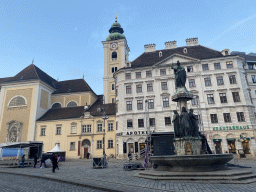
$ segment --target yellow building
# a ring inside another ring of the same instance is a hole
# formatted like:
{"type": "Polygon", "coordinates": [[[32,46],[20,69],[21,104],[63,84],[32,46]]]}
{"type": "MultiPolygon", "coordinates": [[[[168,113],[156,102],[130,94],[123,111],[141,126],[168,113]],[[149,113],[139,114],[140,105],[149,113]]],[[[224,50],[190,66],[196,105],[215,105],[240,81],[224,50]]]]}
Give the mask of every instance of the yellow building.
{"type": "Polygon", "coordinates": [[[44,141],[43,151],[49,151],[54,147],[56,143],[60,143],[61,149],[65,151],[68,158],[84,157],[89,151],[93,156],[103,155],[103,134],[106,141],[105,145],[107,155],[115,155],[115,132],[116,128],[115,117],[115,104],[109,104],[103,105],[103,96],[96,95],[84,79],[79,79],[63,81],[58,81],[48,75],[33,64],[31,64],[15,76],[6,78],[0,78],[0,143],[9,143],[29,141],[44,141]],[[104,111],[109,118],[105,120],[105,126],[102,118],[104,111]],[[106,130],[104,135],[104,129],[106,130]]]}

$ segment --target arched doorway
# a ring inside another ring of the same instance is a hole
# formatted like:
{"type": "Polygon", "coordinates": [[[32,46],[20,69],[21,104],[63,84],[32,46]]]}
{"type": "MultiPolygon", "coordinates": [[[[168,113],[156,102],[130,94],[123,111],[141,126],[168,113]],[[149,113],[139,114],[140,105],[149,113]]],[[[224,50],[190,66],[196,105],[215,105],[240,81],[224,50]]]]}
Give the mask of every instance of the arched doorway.
{"type": "Polygon", "coordinates": [[[83,157],[86,158],[87,157],[87,153],[91,151],[89,150],[91,145],[91,143],[88,139],[84,139],[82,142],[83,152],[83,157]]]}
{"type": "Polygon", "coordinates": [[[220,135],[216,134],[213,136],[213,141],[215,149],[215,153],[218,154],[222,154],[222,148],[221,143],[222,139],[221,139],[220,135]]]}

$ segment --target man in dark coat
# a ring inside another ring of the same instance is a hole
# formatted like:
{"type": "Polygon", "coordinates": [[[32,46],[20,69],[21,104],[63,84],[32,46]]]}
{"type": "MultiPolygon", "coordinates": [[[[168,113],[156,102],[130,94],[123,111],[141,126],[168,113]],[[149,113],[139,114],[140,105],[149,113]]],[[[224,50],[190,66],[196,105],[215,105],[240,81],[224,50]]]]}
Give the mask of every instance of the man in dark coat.
{"type": "Polygon", "coordinates": [[[36,166],[38,158],[36,154],[34,157],[34,168],[36,168],[36,166]]]}
{"type": "Polygon", "coordinates": [[[46,169],[47,167],[45,161],[46,160],[46,156],[43,154],[41,158],[41,162],[40,166],[42,169],[42,164],[44,163],[46,169]]]}
{"type": "Polygon", "coordinates": [[[52,163],[53,167],[52,168],[52,172],[55,173],[55,170],[57,166],[57,155],[53,153],[52,157],[51,158],[52,163]]]}

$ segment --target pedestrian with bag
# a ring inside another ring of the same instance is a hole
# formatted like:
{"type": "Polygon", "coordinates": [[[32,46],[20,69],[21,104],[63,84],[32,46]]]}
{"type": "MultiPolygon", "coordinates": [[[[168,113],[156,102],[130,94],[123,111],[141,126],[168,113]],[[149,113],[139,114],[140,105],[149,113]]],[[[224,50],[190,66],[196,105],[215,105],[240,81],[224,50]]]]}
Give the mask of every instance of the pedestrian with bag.
{"type": "Polygon", "coordinates": [[[53,153],[52,157],[51,158],[52,163],[53,167],[52,168],[52,172],[55,173],[55,170],[57,166],[57,155],[53,153]]]}
{"type": "Polygon", "coordinates": [[[41,161],[40,168],[43,168],[42,165],[44,163],[46,169],[47,167],[45,161],[46,160],[46,156],[43,154],[41,158],[41,161]]]}

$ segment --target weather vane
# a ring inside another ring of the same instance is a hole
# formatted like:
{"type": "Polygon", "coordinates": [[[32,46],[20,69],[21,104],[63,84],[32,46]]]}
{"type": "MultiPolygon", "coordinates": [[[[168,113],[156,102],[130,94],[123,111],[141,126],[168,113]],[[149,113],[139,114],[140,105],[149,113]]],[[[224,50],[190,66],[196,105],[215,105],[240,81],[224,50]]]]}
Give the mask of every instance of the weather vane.
{"type": "Polygon", "coordinates": [[[32,64],[34,64],[34,59],[33,57],[32,64]]]}
{"type": "Polygon", "coordinates": [[[117,23],[117,11],[116,13],[116,16],[115,19],[117,23]]]}

